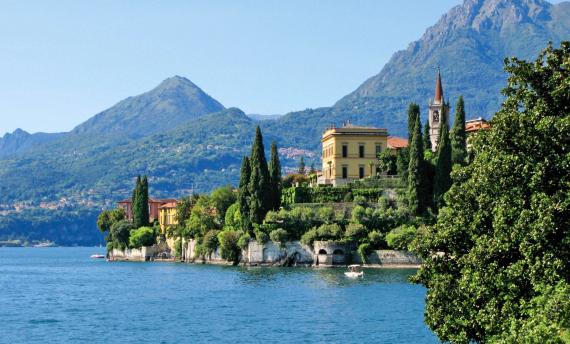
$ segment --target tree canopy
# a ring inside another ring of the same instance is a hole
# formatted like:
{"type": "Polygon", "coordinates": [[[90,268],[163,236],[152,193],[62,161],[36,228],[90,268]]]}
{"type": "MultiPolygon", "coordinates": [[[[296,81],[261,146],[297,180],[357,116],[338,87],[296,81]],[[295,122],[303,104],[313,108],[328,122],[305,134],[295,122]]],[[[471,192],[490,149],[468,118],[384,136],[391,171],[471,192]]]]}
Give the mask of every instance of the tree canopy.
{"type": "Polygon", "coordinates": [[[440,209],[437,224],[427,229],[413,245],[425,262],[415,277],[415,281],[427,287],[425,321],[441,340],[460,343],[479,342],[532,343],[561,343],[568,340],[570,321],[570,42],[563,42],[560,48],[547,47],[536,60],[530,62],[513,58],[506,60],[505,69],[509,74],[507,87],[503,90],[506,100],[491,122],[491,129],[477,134],[473,141],[474,159],[471,165],[456,168],[452,174],[454,183],[445,197],[446,206],[440,209]]]}

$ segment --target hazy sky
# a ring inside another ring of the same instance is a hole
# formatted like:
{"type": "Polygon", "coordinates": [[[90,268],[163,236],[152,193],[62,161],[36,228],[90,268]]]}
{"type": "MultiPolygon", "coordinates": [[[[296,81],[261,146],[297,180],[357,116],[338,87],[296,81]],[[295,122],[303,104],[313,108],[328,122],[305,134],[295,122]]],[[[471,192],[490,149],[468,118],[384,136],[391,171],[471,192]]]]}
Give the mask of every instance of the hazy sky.
{"type": "Polygon", "coordinates": [[[126,97],[139,94],[152,88],[168,77],[178,75],[187,77],[227,107],[236,105],[247,113],[279,114],[311,107],[327,106],[353,90],[361,83],[378,72],[394,52],[405,48],[460,0],[335,0],[304,0],[286,1],[276,0],[132,1],[120,0],[98,1],[16,1],[0,1],[0,134],[19,128],[32,132],[66,131],[126,97]]]}

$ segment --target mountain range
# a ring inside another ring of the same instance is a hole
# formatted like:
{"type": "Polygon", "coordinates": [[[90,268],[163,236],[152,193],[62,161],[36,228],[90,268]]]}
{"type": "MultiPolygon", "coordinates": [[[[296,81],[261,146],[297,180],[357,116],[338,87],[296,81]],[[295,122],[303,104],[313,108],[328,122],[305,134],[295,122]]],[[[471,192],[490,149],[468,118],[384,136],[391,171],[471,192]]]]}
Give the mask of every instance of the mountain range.
{"type": "Polygon", "coordinates": [[[99,209],[112,207],[118,199],[129,197],[136,174],[148,174],[153,197],[177,197],[194,192],[204,192],[224,184],[237,184],[241,157],[247,154],[256,125],[262,126],[267,146],[274,139],[283,150],[283,165],[290,168],[296,164],[295,156],[304,155],[309,163],[319,164],[320,134],[326,126],[349,120],[353,123],[387,128],[392,135],[406,136],[407,105],[411,102],[419,103],[425,119],[427,101],[433,94],[436,69],[441,67],[446,98],[452,105],[460,94],[464,95],[468,117],[491,117],[503,101],[500,92],[507,79],[502,69],[505,57],[532,58],[551,41],[556,45],[561,41],[570,38],[570,3],[565,2],[554,5],[541,0],[465,0],[463,4],[453,8],[405,50],[396,52],[379,73],[331,106],[288,113],[282,116],[247,115],[237,108],[226,108],[186,78],[175,75],[148,92],[124,100],[94,116],[69,132],[53,134],[31,134],[19,129],[0,138],[0,240],[18,239],[31,240],[47,239],[65,245],[98,243],[102,240],[95,228],[95,218],[99,209]],[[298,155],[284,154],[292,150],[298,155]]]}

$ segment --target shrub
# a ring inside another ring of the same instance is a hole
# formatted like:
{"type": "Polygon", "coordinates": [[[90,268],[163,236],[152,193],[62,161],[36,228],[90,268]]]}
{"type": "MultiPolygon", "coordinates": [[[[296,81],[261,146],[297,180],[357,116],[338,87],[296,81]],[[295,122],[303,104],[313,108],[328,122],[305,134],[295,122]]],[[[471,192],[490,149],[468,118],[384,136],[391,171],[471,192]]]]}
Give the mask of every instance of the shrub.
{"type": "Polygon", "coordinates": [[[340,239],[343,233],[342,228],[337,224],[324,224],[319,227],[318,227],[317,231],[318,239],[321,240],[331,240],[340,239]]]}
{"type": "Polygon", "coordinates": [[[108,238],[112,241],[115,248],[123,249],[127,247],[129,243],[130,233],[132,228],[132,224],[127,220],[122,220],[111,225],[108,238]]]}
{"type": "Polygon", "coordinates": [[[241,216],[239,208],[239,203],[235,202],[237,203],[232,204],[227,210],[225,215],[224,224],[227,228],[231,228],[235,230],[241,228],[241,216]]]}
{"type": "Polygon", "coordinates": [[[222,258],[235,263],[236,265],[239,261],[239,259],[241,252],[241,250],[238,244],[241,233],[237,231],[228,230],[220,232],[217,236],[219,243],[220,254],[222,258]]]}
{"type": "Polygon", "coordinates": [[[302,244],[310,246],[312,246],[313,242],[318,238],[317,228],[315,227],[306,232],[302,235],[300,240],[302,244]]]}
{"type": "Polygon", "coordinates": [[[357,223],[351,223],[346,227],[345,236],[348,239],[356,241],[366,237],[367,233],[367,231],[365,227],[361,224],[357,223]]]}
{"type": "Polygon", "coordinates": [[[356,197],[355,195],[353,202],[358,205],[361,206],[366,206],[367,202],[366,198],[365,197],[361,195],[357,195],[356,197]]]}
{"type": "Polygon", "coordinates": [[[364,264],[368,263],[367,256],[370,252],[371,251],[371,247],[369,243],[364,243],[360,244],[357,250],[358,253],[361,260],[364,264]]]}
{"type": "Polygon", "coordinates": [[[149,227],[140,227],[139,229],[131,231],[129,239],[129,246],[133,248],[140,248],[143,246],[152,246],[155,242],[155,238],[154,229],[149,227]]]}
{"type": "Polygon", "coordinates": [[[371,246],[375,248],[380,248],[385,246],[386,244],[385,236],[381,233],[377,231],[371,231],[368,235],[368,240],[371,246]]]}
{"type": "Polygon", "coordinates": [[[356,223],[361,223],[364,219],[366,215],[366,209],[363,207],[359,205],[357,205],[352,209],[351,216],[352,221],[356,223]]]}
{"type": "Polygon", "coordinates": [[[203,249],[204,247],[206,253],[209,254],[213,253],[217,248],[219,244],[219,242],[217,236],[218,235],[220,231],[218,230],[209,230],[204,236],[202,241],[203,249]]]}
{"type": "Polygon", "coordinates": [[[320,220],[324,223],[325,223],[329,224],[333,222],[335,218],[335,212],[332,207],[322,207],[317,210],[317,215],[320,220]]]}
{"type": "Polygon", "coordinates": [[[378,199],[379,210],[383,212],[384,212],[390,208],[390,202],[387,197],[383,196],[380,196],[378,199]]]}
{"type": "Polygon", "coordinates": [[[249,242],[251,239],[251,237],[249,233],[246,232],[242,234],[241,235],[238,240],[238,242],[237,244],[239,248],[243,250],[247,249],[249,242]]]}
{"type": "Polygon", "coordinates": [[[263,231],[258,228],[257,228],[253,230],[255,231],[254,232],[256,240],[258,243],[262,244],[266,243],[269,239],[269,236],[263,231]]]}
{"type": "Polygon", "coordinates": [[[345,202],[352,202],[353,198],[352,192],[347,192],[344,197],[343,200],[345,202]]]}
{"type": "Polygon", "coordinates": [[[288,232],[286,230],[279,228],[280,229],[273,230],[269,235],[270,239],[274,242],[283,243],[287,241],[289,236],[288,232]]]}
{"type": "Polygon", "coordinates": [[[181,257],[182,255],[182,240],[180,239],[176,239],[174,243],[174,256],[177,257],[181,257]]]}
{"type": "Polygon", "coordinates": [[[390,231],[386,236],[386,241],[389,247],[393,249],[400,250],[408,250],[408,245],[412,242],[416,235],[416,228],[413,226],[409,226],[403,225],[390,231]]]}
{"type": "Polygon", "coordinates": [[[198,243],[197,243],[194,248],[194,257],[196,258],[200,257],[204,257],[206,254],[206,250],[202,244],[198,243]]]}

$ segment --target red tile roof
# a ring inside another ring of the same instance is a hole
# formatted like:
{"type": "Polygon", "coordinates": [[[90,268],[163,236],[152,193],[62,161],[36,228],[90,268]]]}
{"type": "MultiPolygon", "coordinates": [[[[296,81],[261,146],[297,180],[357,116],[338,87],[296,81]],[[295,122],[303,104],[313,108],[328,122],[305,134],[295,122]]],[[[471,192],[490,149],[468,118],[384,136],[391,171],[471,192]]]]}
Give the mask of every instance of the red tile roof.
{"type": "Polygon", "coordinates": [[[387,144],[388,148],[393,149],[397,149],[406,148],[408,145],[408,140],[404,138],[399,137],[389,136],[387,139],[387,144]]]}
{"type": "Polygon", "coordinates": [[[177,202],[168,202],[170,203],[161,204],[163,205],[159,206],[159,209],[163,209],[176,208],[177,204],[177,202]]]}
{"type": "Polygon", "coordinates": [[[467,133],[471,132],[475,132],[482,129],[488,129],[491,127],[489,123],[485,120],[481,118],[480,118],[472,120],[466,121],[465,129],[467,133]]]}

